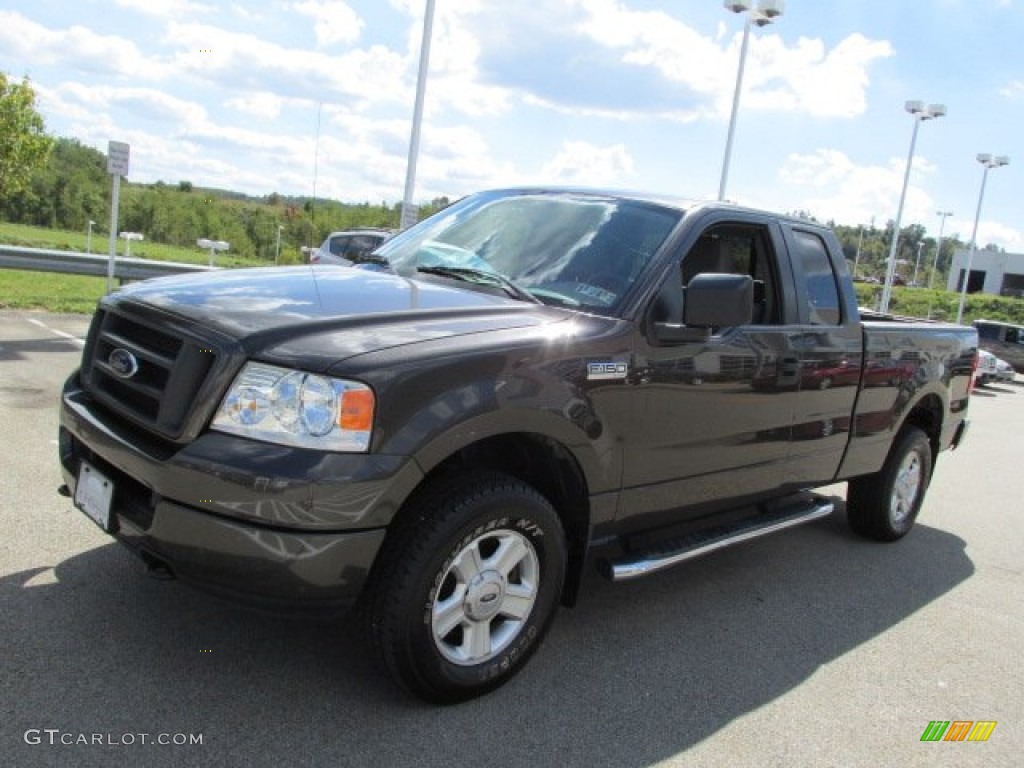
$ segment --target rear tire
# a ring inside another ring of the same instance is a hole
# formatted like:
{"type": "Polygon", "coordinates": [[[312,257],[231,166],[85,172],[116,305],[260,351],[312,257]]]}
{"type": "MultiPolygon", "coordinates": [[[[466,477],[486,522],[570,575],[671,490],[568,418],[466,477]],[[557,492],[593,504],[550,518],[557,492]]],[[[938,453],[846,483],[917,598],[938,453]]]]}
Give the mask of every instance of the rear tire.
{"type": "Polygon", "coordinates": [[[848,523],[855,532],[868,538],[880,541],[894,541],[906,535],[914,525],[930,481],[933,464],[932,448],[927,436],[920,428],[908,426],[899,433],[882,468],[877,473],[853,479],[849,483],[847,502],[848,523]]]}
{"type": "Polygon", "coordinates": [[[489,472],[443,478],[404,510],[387,537],[370,588],[368,617],[371,644],[386,668],[399,683],[418,696],[432,703],[450,704],[476,697],[499,687],[517,673],[536,650],[556,613],[565,576],[566,548],[561,522],[551,504],[531,487],[510,476],[489,472]]]}

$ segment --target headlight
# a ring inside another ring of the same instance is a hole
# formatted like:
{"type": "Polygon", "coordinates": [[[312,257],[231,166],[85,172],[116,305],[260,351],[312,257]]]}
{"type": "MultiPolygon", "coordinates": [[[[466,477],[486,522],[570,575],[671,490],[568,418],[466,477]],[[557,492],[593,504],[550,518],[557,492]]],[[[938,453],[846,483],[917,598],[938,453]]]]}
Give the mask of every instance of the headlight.
{"type": "Polygon", "coordinates": [[[353,452],[365,452],[368,448],[372,430],[375,402],[373,392],[365,384],[286,369],[260,363],[247,363],[233,383],[213,419],[212,429],[273,443],[325,450],[353,452]]]}

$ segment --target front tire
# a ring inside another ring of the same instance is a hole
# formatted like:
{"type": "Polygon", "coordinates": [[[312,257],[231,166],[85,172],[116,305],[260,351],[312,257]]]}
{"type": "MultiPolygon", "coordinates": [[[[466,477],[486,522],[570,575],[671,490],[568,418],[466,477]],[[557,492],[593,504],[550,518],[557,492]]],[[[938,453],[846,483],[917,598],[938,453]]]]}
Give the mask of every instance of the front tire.
{"type": "Polygon", "coordinates": [[[856,533],[880,541],[894,541],[906,535],[914,525],[930,481],[933,464],[932,448],[927,436],[920,428],[910,426],[903,429],[898,435],[883,466],[877,473],[853,479],[849,483],[847,502],[848,523],[856,533]]]}
{"type": "Polygon", "coordinates": [[[410,503],[388,535],[370,590],[369,614],[371,643],[386,667],[399,683],[428,702],[448,704],[466,700],[493,690],[517,673],[536,649],[556,613],[565,574],[566,554],[564,535],[557,513],[546,499],[525,483],[499,473],[477,473],[466,476],[448,476],[410,503]]]}

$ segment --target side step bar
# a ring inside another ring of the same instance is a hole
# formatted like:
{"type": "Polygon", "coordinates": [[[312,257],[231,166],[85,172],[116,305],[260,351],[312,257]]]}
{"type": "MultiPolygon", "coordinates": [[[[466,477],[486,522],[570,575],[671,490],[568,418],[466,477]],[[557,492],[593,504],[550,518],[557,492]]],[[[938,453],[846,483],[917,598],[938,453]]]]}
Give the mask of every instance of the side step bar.
{"type": "Polygon", "coordinates": [[[795,509],[791,506],[775,511],[765,512],[734,526],[720,526],[667,541],[658,548],[614,561],[605,561],[599,564],[600,572],[615,582],[639,578],[725,547],[828,516],[833,512],[835,504],[817,496],[808,504],[803,504],[795,509]]]}

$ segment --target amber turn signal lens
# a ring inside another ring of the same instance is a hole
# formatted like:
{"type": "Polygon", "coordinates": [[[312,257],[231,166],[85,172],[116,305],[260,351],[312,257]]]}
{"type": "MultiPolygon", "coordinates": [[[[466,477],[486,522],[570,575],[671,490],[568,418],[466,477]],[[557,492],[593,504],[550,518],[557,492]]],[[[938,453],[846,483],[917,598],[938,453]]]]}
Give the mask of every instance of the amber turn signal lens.
{"type": "Polygon", "coordinates": [[[373,392],[368,389],[348,389],[342,394],[338,425],[342,430],[364,431],[371,430],[373,422],[375,400],[373,392]]]}

